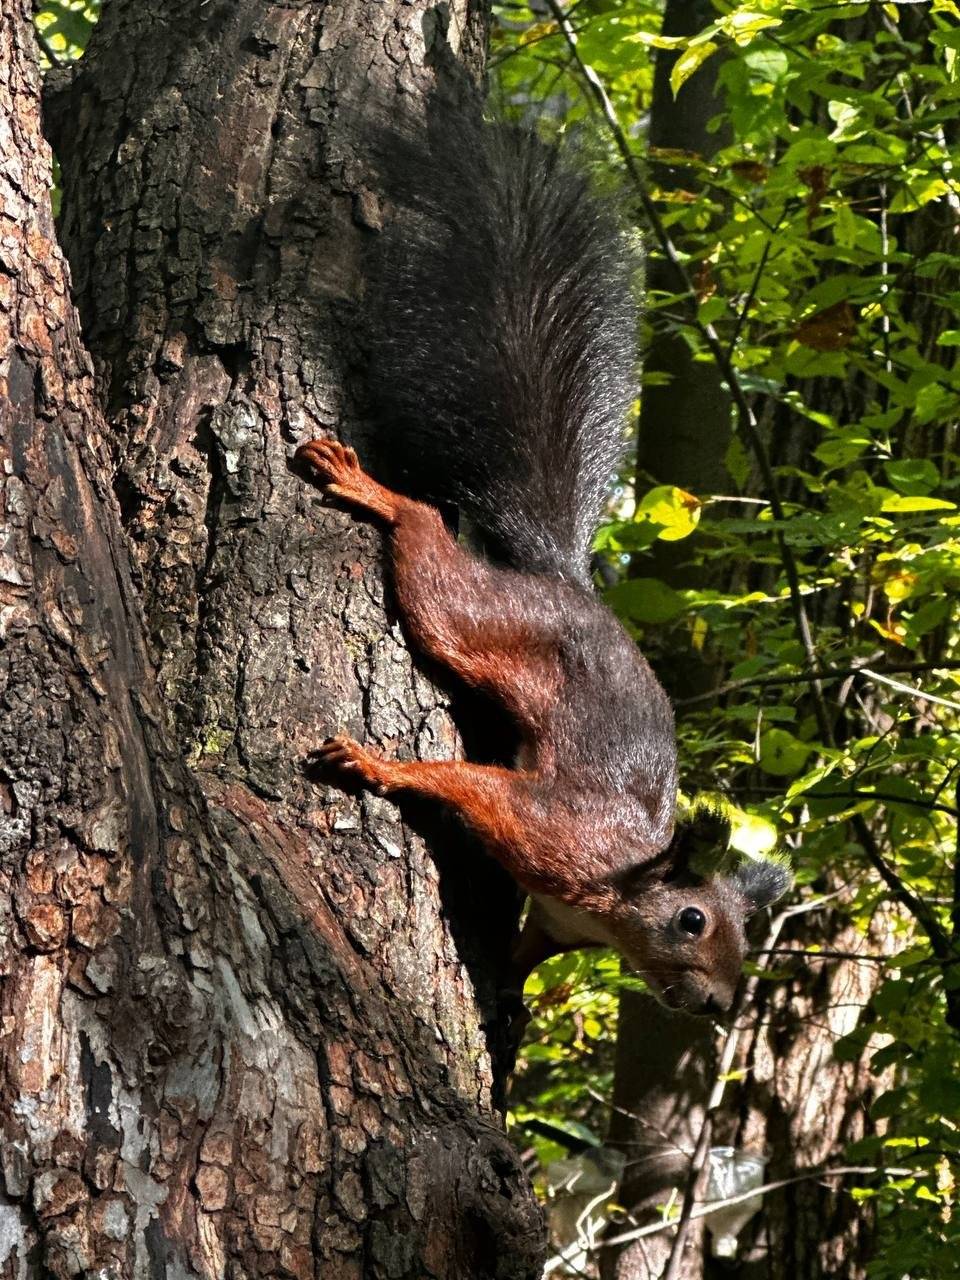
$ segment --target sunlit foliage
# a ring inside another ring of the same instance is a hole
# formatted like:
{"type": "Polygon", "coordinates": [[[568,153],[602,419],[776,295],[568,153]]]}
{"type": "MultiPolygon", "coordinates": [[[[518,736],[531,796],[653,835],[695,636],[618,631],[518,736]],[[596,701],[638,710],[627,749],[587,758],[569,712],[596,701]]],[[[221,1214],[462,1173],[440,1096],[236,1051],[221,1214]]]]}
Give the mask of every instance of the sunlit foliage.
{"type": "Polygon", "coordinates": [[[100,0],[43,0],[36,10],[35,20],[45,66],[56,65],[76,60],[83,52],[100,11],[100,0]]]}
{"type": "MultiPolygon", "coordinates": [[[[858,1057],[870,1032],[884,1041],[873,1065],[895,1069],[896,1085],[874,1105],[887,1130],[844,1156],[862,1163],[911,1169],[907,1176],[867,1178],[854,1195],[880,1199],[887,1231],[870,1273],[878,1278],[954,1275],[960,1232],[953,1211],[960,1116],[960,884],[955,877],[960,766],[957,593],[960,588],[960,477],[957,453],[960,326],[960,178],[960,8],[951,0],[918,5],[771,0],[715,5],[716,21],[691,39],[661,37],[661,5],[637,0],[585,0],[569,8],[580,60],[600,77],[628,145],[642,162],[657,48],[677,49],[672,90],[717,59],[721,105],[713,126],[725,143],[709,160],[692,153],[659,154],[647,177],[662,227],[677,248],[692,289],[647,298],[647,324],[678,331],[699,359],[713,361],[712,332],[759,421],[760,444],[772,460],[773,495],[754,441],[731,400],[735,431],[726,462],[731,482],[725,494],[685,494],[638,477],[638,509],[602,530],[597,547],[624,575],[609,599],[647,644],[683,647],[714,666],[722,696],[681,708],[683,775],[689,788],[718,786],[793,852],[801,895],[830,882],[856,886],[848,911],[865,935],[877,912],[896,904],[885,980],[854,1033],[835,1052],[858,1057]],[[656,580],[648,565],[655,537],[679,538],[725,589],[683,590],[656,580]],[[813,646],[804,644],[797,611],[809,619],[813,646]]],[[[611,167],[623,169],[613,132],[549,7],[503,4],[493,48],[502,96],[513,110],[545,109],[555,131],[592,116],[591,130],[606,135],[611,167]]],[[[588,1005],[578,1011],[582,1046],[578,1071],[609,1061],[603,1047],[615,1020],[588,1005]]],[[[530,1054],[568,1059],[578,1046],[566,1023],[553,1027],[549,981],[530,1054]]],[[[590,1120],[589,1094],[582,1091],[562,1114],[590,1120]]],[[[661,253],[658,235],[638,214],[651,254],[661,253]]],[[[542,1114],[564,1101],[543,1090],[542,1114]]]]}

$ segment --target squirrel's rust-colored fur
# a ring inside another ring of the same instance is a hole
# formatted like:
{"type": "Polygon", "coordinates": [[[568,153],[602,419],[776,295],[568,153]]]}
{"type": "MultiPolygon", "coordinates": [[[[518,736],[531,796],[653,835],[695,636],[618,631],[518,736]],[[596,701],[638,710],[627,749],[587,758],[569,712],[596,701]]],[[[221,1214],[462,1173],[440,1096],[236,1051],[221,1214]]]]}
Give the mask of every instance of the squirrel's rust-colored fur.
{"type": "MultiPolygon", "coordinates": [[[[328,439],[302,445],[296,456],[322,479],[329,493],[384,523],[388,533],[396,601],[411,638],[422,652],[505,706],[521,731],[520,759],[516,770],[460,762],[404,763],[387,760],[343,736],[330,739],[317,753],[323,762],[384,795],[412,794],[444,803],[460,816],[536,902],[517,959],[526,970],[554,951],[602,942],[618,947],[668,1004],[708,1012],[729,1008],[745,950],[744,919],[760,902],[757,879],[745,875],[701,881],[670,848],[676,792],[672,718],[666,697],[636,646],[592,593],[581,587],[489,564],[459,547],[435,509],[384,489],[360,468],[354,451],[328,439]],[[684,913],[693,910],[703,917],[702,931],[684,927],[684,913]]],[[[763,901],[785,887],[768,876],[763,901]]]]}
{"type": "Polygon", "coordinates": [[[618,232],[605,206],[559,152],[520,130],[496,128],[471,134],[468,155],[444,142],[439,155],[411,166],[420,202],[402,257],[379,271],[380,340],[372,355],[377,398],[390,424],[412,491],[462,506],[491,560],[460,547],[434,507],[387,489],[361,469],[354,451],[332,440],[309,441],[296,454],[333,495],[386,526],[396,602],[411,640],[426,655],[505,707],[521,734],[516,768],[390,761],[341,736],[320,748],[321,760],[383,794],[431,797],[457,812],[534,900],[517,957],[523,971],[557,950],[607,943],[619,949],[667,1004],[701,1013],[729,1009],[743,961],[746,916],[784,891],[789,879],[778,863],[748,864],[726,877],[698,875],[674,831],[677,779],[673,715],[667,697],[635,644],[595,594],[586,565],[603,495],[620,448],[624,410],[632,392],[632,310],[618,232]]]}

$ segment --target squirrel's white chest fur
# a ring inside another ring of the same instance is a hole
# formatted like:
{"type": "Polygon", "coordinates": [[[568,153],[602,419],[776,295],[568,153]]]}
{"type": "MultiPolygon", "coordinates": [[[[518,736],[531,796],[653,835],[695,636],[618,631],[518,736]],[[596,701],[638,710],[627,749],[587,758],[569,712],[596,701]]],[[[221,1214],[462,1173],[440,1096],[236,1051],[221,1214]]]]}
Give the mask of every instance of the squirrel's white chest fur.
{"type": "Polygon", "coordinates": [[[590,913],[578,909],[551,897],[533,894],[531,911],[535,913],[537,921],[551,937],[560,943],[569,944],[589,942],[612,946],[614,942],[603,921],[590,913]]]}

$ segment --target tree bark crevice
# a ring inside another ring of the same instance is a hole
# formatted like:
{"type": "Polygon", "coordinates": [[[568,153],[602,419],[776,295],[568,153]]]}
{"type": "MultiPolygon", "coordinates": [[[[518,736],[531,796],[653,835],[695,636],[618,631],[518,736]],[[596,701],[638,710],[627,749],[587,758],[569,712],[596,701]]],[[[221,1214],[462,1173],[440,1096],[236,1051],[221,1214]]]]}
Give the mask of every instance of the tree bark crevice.
{"type": "Polygon", "coordinates": [[[439,823],[434,856],[409,820],[382,800],[347,796],[306,778],[299,762],[328,732],[347,726],[397,750],[451,756],[458,743],[445,696],[414,666],[385,605],[378,534],[323,504],[287,465],[292,442],[337,425],[368,442],[356,403],[361,348],[359,252],[371,229],[354,212],[379,192],[362,154],[361,116],[345,105],[360,68],[383,88],[404,79],[412,98],[434,88],[438,50],[452,39],[473,76],[482,62],[481,14],[459,3],[449,25],[424,23],[426,4],[216,4],[113,0],[82,64],[54,106],[64,170],[64,226],[88,348],[83,347],[49,213],[50,155],[39,131],[39,87],[26,0],[14,0],[0,20],[0,160],[0,409],[5,540],[0,548],[0,1126],[0,1276],[457,1278],[533,1280],[543,1253],[541,1214],[496,1110],[497,986],[516,912],[499,870],[439,823]]]}

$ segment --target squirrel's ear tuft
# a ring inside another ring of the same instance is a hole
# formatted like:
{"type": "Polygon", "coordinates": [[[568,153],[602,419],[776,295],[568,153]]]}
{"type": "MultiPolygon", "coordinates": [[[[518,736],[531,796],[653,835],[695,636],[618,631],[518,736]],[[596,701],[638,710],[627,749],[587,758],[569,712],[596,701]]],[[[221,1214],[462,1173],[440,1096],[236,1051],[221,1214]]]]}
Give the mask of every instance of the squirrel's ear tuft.
{"type": "Polygon", "coordinates": [[[726,857],[731,833],[731,822],[721,799],[710,795],[701,795],[678,812],[674,834],[669,851],[671,864],[676,873],[691,874],[705,878],[717,872],[726,857]]]}
{"type": "Polygon", "coordinates": [[[751,905],[752,910],[759,910],[773,903],[785,894],[793,883],[792,873],[785,861],[770,859],[757,860],[752,859],[742,862],[730,878],[735,887],[742,892],[751,905]]]}

